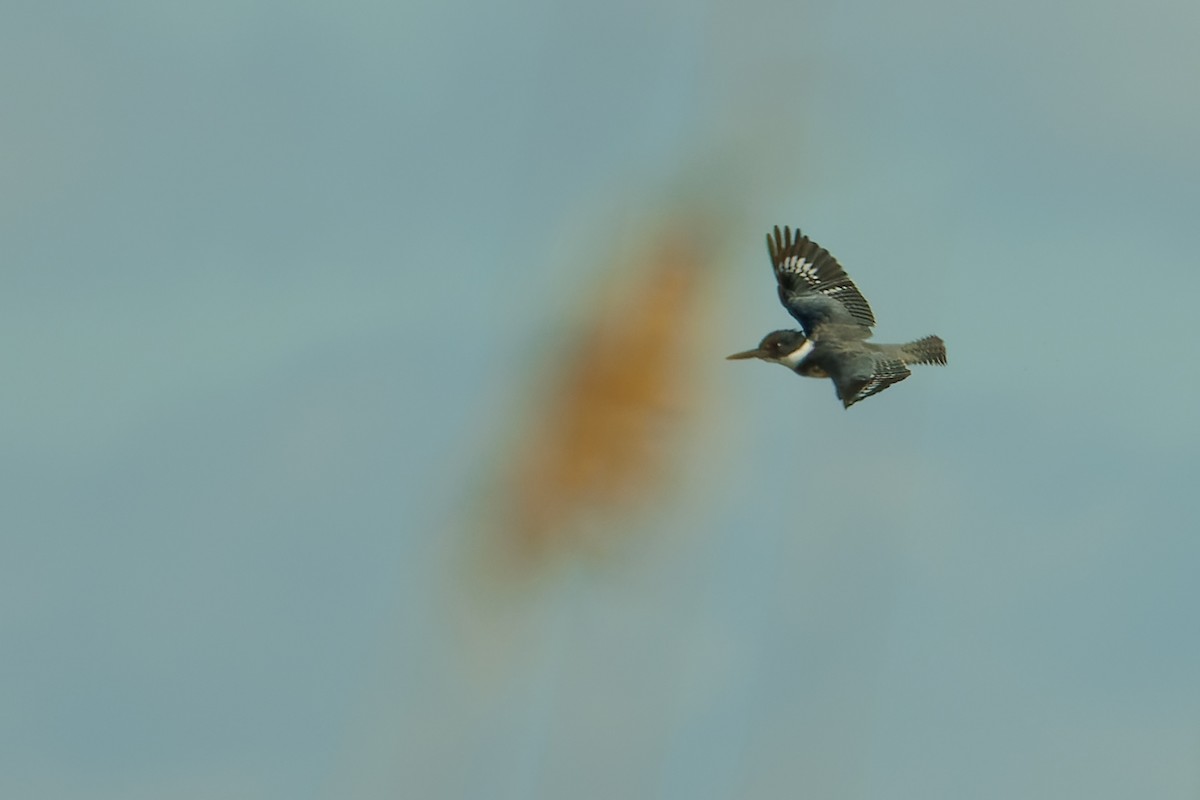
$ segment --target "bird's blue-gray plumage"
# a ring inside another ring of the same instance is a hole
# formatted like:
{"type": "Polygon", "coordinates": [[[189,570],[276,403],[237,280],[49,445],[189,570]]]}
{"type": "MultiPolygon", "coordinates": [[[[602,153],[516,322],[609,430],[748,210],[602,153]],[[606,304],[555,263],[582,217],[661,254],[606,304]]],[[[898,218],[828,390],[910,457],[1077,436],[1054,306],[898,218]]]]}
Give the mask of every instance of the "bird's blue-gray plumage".
{"type": "Polygon", "coordinates": [[[806,335],[813,339],[819,327],[831,325],[846,326],[843,335],[867,339],[876,321],[868,303],[832,255],[797,230],[793,239],[791,229],[785,226],[782,235],[777,225],[773,235],[767,234],[767,242],[782,304],[801,325],[806,335]]]}
{"type": "Polygon", "coordinates": [[[767,335],[756,349],[736,354],[729,358],[757,358],[783,364],[802,376],[831,378],[838,397],[846,408],[910,376],[909,364],[946,364],[945,343],[933,335],[904,345],[867,343],[876,320],[868,303],[834,258],[825,250],[796,230],[794,237],[791,229],[775,227],[767,242],[782,304],[802,327],[803,331],[781,330],[767,335]]]}

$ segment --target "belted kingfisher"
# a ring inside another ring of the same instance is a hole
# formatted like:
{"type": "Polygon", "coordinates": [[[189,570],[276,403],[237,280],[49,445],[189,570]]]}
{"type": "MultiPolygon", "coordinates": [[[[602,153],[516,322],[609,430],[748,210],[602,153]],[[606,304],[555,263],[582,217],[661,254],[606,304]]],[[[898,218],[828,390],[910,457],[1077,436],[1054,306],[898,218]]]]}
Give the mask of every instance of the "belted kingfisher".
{"type": "Polygon", "coordinates": [[[804,330],[778,330],[767,335],[755,349],[729,355],[729,359],[756,358],[785,365],[801,376],[832,379],[837,395],[846,408],[910,376],[909,364],[947,364],[944,341],[932,335],[906,344],[868,344],[875,321],[868,303],[835,259],[824,249],[796,230],[794,239],[790,227],[766,236],[781,302],[804,330]]]}

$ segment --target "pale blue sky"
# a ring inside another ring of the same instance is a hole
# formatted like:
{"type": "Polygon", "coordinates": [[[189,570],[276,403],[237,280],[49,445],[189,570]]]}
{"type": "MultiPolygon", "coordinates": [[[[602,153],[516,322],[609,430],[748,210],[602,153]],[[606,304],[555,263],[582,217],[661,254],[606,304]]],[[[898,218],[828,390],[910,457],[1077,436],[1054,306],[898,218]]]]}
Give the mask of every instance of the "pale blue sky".
{"type": "Polygon", "coordinates": [[[1194,498],[1200,455],[1190,323],[1200,284],[1192,242],[1200,199],[1199,8],[1184,2],[967,5],[952,2],[469,4],[211,2],[191,5],[123,0],[98,5],[10,2],[0,14],[0,287],[2,538],[0,574],[0,796],[50,798],[642,797],[1195,798],[1200,791],[1200,531],[1194,498]],[[553,343],[604,279],[608,241],[643,234],[660,214],[687,206],[725,220],[707,327],[685,358],[700,367],[685,462],[662,509],[630,521],[627,542],[605,560],[565,560],[536,582],[490,605],[464,591],[459,560],[475,491],[486,482],[531,394],[564,355],[553,343]],[[826,382],[802,381],[775,367],[721,361],[789,320],[775,300],[761,236],[783,222],[802,227],[837,256],[875,307],[880,341],[943,335],[951,361],[845,412],[826,382]]]}

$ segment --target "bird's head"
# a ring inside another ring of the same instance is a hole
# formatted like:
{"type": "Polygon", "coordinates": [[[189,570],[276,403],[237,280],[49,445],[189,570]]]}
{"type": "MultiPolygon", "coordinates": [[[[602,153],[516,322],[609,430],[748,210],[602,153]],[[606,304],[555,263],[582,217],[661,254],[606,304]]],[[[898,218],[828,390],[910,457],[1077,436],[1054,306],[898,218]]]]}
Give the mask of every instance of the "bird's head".
{"type": "Polygon", "coordinates": [[[815,344],[800,331],[790,330],[777,330],[764,337],[757,348],[733,354],[726,358],[733,360],[756,358],[769,362],[782,364],[794,370],[812,351],[815,344]]]}

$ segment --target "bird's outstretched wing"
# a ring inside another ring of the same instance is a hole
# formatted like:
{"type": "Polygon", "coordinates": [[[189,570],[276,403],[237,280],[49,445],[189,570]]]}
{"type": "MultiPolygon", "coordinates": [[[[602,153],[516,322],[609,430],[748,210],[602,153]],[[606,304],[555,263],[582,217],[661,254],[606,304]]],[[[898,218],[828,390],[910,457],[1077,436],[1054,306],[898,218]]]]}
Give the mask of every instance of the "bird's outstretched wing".
{"type": "Polygon", "coordinates": [[[864,339],[870,336],[870,329],[875,323],[869,304],[835,259],[824,249],[796,230],[794,238],[791,229],[785,226],[782,233],[777,225],[773,235],[767,234],[767,243],[777,281],[780,300],[791,315],[799,321],[807,337],[819,339],[818,329],[825,325],[842,325],[864,329],[856,332],[864,339]]]}
{"type": "Polygon", "coordinates": [[[903,361],[862,352],[859,356],[841,362],[841,368],[831,374],[838,396],[846,409],[853,404],[882,391],[890,386],[907,378],[911,373],[903,361]]]}

